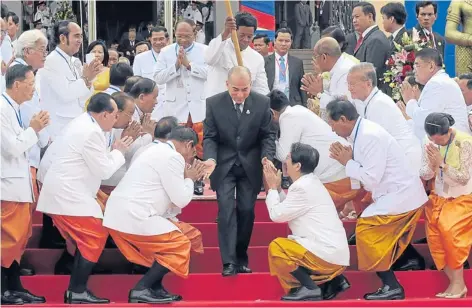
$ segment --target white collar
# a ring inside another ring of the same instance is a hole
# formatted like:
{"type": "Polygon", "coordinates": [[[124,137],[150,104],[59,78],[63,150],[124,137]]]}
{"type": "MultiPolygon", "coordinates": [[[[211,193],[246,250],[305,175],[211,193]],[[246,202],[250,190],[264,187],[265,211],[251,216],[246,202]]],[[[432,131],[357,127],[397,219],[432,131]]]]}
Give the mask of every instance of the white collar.
{"type": "Polygon", "coordinates": [[[329,72],[331,77],[332,77],[335,72],[338,68],[339,67],[341,66],[344,59],[343,60],[343,56],[340,56],[333,67],[332,68],[329,72]]]}
{"type": "Polygon", "coordinates": [[[362,33],[362,37],[365,38],[368,33],[376,27],[378,26],[376,24],[368,28],[362,33]]]}
{"type": "Polygon", "coordinates": [[[288,63],[288,53],[283,56],[279,55],[276,51],[274,53],[276,61],[279,62],[280,60],[280,58],[284,58],[284,62],[287,63],[288,63]]]}
{"type": "Polygon", "coordinates": [[[395,39],[399,32],[403,29],[404,29],[404,26],[401,27],[392,33],[392,38],[395,39]]]}
{"type": "Polygon", "coordinates": [[[17,64],[28,65],[24,59],[18,57],[12,62],[17,62],[17,64]]]}
{"type": "Polygon", "coordinates": [[[350,140],[354,140],[356,134],[357,128],[360,125],[361,117],[359,116],[353,129],[349,137],[352,139],[350,140]]]}
{"type": "Polygon", "coordinates": [[[72,58],[72,56],[70,56],[65,52],[58,46],[57,45],[56,49],[59,53],[67,59],[71,60],[72,58]]]}
{"type": "Polygon", "coordinates": [[[364,104],[370,101],[377,92],[378,94],[379,89],[376,87],[374,87],[369,95],[363,102],[364,104]]]}
{"type": "MultiPolygon", "coordinates": [[[[15,100],[8,95],[6,91],[2,93],[4,94],[2,95],[6,95],[5,96],[15,109],[16,110],[18,111],[20,106],[15,100]]],[[[4,97],[3,99],[5,99],[4,97]]]]}
{"type": "Polygon", "coordinates": [[[235,107],[238,106],[244,107],[244,103],[246,102],[240,103],[242,104],[238,104],[233,100],[232,99],[233,103],[233,104],[235,107]]]}

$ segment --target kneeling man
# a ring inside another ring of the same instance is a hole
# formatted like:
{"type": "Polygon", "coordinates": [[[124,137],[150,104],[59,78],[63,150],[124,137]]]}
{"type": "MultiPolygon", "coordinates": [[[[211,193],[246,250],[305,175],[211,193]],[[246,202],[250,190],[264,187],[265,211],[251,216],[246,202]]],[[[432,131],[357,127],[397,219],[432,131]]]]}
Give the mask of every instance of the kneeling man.
{"type": "Polygon", "coordinates": [[[334,298],[338,293],[348,289],[350,285],[342,273],[349,264],[349,249],[343,225],[338,216],[331,196],[314,172],[320,158],[318,151],[309,145],[294,142],[286,160],[288,173],[293,182],[286,195],[280,186],[281,182],[280,171],[278,173],[269,166],[264,166],[264,173],[269,189],[266,202],[271,219],[275,222],[287,222],[292,233],[288,238],[277,238],[269,244],[269,262],[271,274],[278,277],[283,288],[290,293],[281,300],[302,301],[329,299],[334,298]],[[324,283],[321,288],[316,285],[324,283]]]}
{"type": "Polygon", "coordinates": [[[191,245],[189,240],[174,223],[165,218],[172,205],[183,208],[190,202],[193,196],[194,182],[204,177],[204,165],[195,160],[190,168],[186,168],[186,162],[190,162],[193,158],[198,138],[192,128],[178,127],[171,131],[167,142],[156,142],[137,157],[123,178],[108,199],[105,214],[104,223],[118,248],[129,261],[150,268],[129,294],[129,303],[165,303],[180,300],[181,296],[169,294],[162,286],[163,277],[170,271],[179,276],[184,278],[188,276],[191,245]]]}

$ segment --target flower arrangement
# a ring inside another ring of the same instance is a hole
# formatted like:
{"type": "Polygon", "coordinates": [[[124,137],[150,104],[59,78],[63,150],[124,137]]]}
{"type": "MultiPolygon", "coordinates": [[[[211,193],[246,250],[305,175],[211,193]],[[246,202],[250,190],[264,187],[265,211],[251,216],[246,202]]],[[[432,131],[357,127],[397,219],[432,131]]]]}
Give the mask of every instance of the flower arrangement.
{"type": "Polygon", "coordinates": [[[401,44],[394,42],[395,47],[395,51],[386,62],[387,68],[383,79],[385,83],[387,83],[392,90],[392,98],[396,101],[401,100],[401,85],[410,72],[412,72],[414,64],[416,51],[417,52],[424,48],[429,48],[433,45],[424,38],[422,39],[415,28],[413,28],[411,37],[405,32],[402,38],[401,44]]]}
{"type": "Polygon", "coordinates": [[[58,6],[53,18],[55,23],[62,20],[66,20],[70,21],[77,22],[77,18],[73,11],[71,3],[71,1],[66,0],[58,2],[58,6]]]}

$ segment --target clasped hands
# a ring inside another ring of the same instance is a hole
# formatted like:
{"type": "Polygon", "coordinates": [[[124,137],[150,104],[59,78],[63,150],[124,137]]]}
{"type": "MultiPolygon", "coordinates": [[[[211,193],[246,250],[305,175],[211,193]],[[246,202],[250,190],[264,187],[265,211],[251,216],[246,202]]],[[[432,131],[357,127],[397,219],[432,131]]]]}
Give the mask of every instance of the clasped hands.
{"type": "Polygon", "coordinates": [[[190,68],[190,63],[188,59],[185,51],[183,47],[181,46],[180,45],[178,52],[176,63],[176,69],[178,70],[182,65],[188,69],[190,68]]]}
{"type": "Polygon", "coordinates": [[[440,166],[443,160],[439,150],[436,145],[432,143],[428,143],[425,147],[425,153],[428,161],[428,165],[432,171],[436,171],[440,166]]]}
{"type": "Polygon", "coordinates": [[[331,158],[337,161],[343,165],[346,166],[348,161],[352,159],[353,157],[353,152],[351,146],[345,146],[343,145],[339,142],[334,142],[330,147],[330,158],[331,158]]]}

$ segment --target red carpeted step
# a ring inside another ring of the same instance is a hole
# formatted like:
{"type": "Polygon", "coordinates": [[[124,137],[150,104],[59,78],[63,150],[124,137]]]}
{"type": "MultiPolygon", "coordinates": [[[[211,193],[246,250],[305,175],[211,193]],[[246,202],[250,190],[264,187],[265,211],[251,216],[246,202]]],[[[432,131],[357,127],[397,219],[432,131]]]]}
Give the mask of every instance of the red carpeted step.
{"type": "MultiPolygon", "coordinates": [[[[257,273],[241,275],[234,277],[223,277],[219,274],[191,274],[186,280],[173,275],[169,275],[164,279],[164,284],[169,291],[183,295],[184,301],[252,301],[267,300],[278,301],[283,292],[276,278],[267,273],[257,273]]],[[[408,299],[420,298],[434,298],[435,294],[445,289],[447,285],[447,279],[444,273],[436,271],[420,271],[418,272],[405,272],[397,273],[397,277],[405,290],[408,299]]],[[[128,293],[140,277],[128,275],[105,275],[101,276],[91,276],[89,283],[89,287],[96,295],[108,298],[113,302],[122,303],[127,302],[128,293]]],[[[68,283],[69,276],[34,276],[30,277],[21,277],[25,287],[35,294],[46,296],[48,303],[63,303],[63,295],[68,283]]],[[[345,274],[352,287],[337,298],[355,300],[362,298],[365,293],[374,291],[380,286],[380,282],[375,273],[361,272],[346,272],[345,274]]],[[[466,284],[472,285],[472,270],[465,270],[465,276],[466,284]]],[[[435,306],[434,303],[441,303],[447,306],[452,305],[455,301],[434,299],[431,306],[435,306]]],[[[458,302],[464,307],[471,307],[472,297],[458,302]]],[[[333,300],[331,306],[336,303],[341,306],[351,306],[355,301],[343,302],[333,300]]],[[[386,302],[366,302],[366,306],[377,306],[382,304],[386,305],[386,302]]],[[[397,301],[390,304],[390,307],[400,305],[404,301],[397,301]]],[[[299,304],[292,303],[292,307],[299,304]]]]}
{"type": "MultiPolygon", "coordinates": [[[[27,249],[24,256],[23,260],[25,264],[29,264],[35,269],[38,274],[52,274],[54,270],[54,266],[63,251],[59,249],[27,249]]],[[[190,269],[191,273],[220,273],[222,268],[219,249],[215,247],[211,248],[205,248],[205,254],[192,254],[190,269]]],[[[110,270],[114,273],[128,273],[129,264],[117,249],[105,249],[99,261],[103,268],[110,270]]],[[[269,271],[268,264],[268,255],[267,246],[261,247],[250,247],[248,251],[249,256],[250,268],[255,272],[265,272],[269,271]]],[[[413,245],[425,259],[427,268],[433,264],[428,246],[424,244],[413,245]]],[[[357,254],[355,246],[350,246],[351,265],[349,268],[355,270],[357,269],[357,254]]]]}

